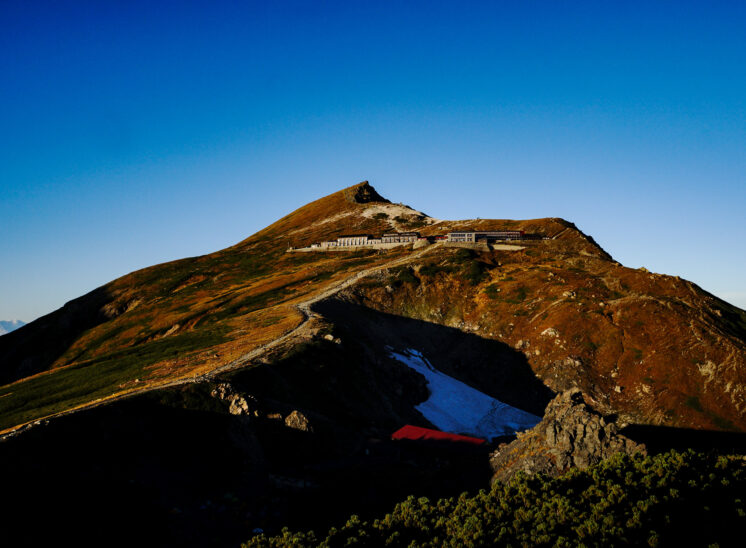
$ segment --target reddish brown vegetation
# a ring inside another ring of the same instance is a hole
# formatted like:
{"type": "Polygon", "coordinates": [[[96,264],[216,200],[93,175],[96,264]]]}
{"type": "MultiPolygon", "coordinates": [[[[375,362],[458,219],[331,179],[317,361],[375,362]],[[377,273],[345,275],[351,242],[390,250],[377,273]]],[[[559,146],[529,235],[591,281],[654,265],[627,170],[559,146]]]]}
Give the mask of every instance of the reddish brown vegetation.
{"type": "MultiPolygon", "coordinates": [[[[450,326],[504,342],[524,352],[534,372],[556,392],[577,384],[603,411],[620,413],[636,422],[707,428],[746,428],[746,367],[746,315],[685,280],[622,267],[572,224],[557,218],[529,220],[424,221],[412,210],[411,220],[422,234],[439,234],[458,229],[519,230],[555,239],[521,243],[524,249],[474,253],[438,247],[406,269],[357,284],[356,299],[374,309],[450,326]]],[[[303,319],[294,305],[357,271],[409,255],[408,247],[381,254],[371,251],[335,253],[284,253],[288,245],[299,247],[350,232],[382,233],[397,225],[383,215],[363,215],[366,209],[387,203],[365,182],[308,204],[238,244],[213,254],[153,266],[120,278],[41,319],[0,339],[0,374],[5,383],[20,382],[0,388],[0,413],[5,419],[1,429],[128,390],[210,371],[296,327],[303,319]],[[56,385],[70,386],[50,399],[56,385]],[[95,385],[87,386],[88,380],[98,376],[95,385]]]]}

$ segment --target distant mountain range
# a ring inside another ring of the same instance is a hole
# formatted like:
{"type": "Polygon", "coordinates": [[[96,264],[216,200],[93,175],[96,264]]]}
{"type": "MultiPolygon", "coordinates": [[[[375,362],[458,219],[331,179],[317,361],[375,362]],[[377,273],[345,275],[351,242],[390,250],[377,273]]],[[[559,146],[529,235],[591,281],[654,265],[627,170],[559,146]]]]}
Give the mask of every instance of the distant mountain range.
{"type": "Polygon", "coordinates": [[[15,330],[25,325],[25,322],[18,320],[10,320],[6,321],[0,321],[0,336],[15,330]]]}

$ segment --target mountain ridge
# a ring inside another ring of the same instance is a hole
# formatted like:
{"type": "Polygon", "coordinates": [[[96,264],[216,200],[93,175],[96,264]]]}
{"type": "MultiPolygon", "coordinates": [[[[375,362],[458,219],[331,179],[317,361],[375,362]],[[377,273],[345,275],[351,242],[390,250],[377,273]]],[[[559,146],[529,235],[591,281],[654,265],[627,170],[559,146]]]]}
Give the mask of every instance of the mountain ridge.
{"type": "Polygon", "coordinates": [[[125,275],[0,339],[0,397],[1,428],[10,428],[86,404],[173,383],[201,378],[296,330],[305,320],[299,304],[366,269],[375,273],[344,288],[342,297],[377,310],[453,326],[506,342],[527,356],[535,373],[556,392],[577,384],[607,412],[621,412],[634,421],[676,425],[743,429],[744,383],[738,360],[743,359],[746,316],[687,281],[624,267],[572,223],[563,219],[443,221],[384,198],[366,181],[306,204],[238,243],[214,253],[156,265],[125,275]],[[548,239],[522,243],[520,251],[490,251],[447,249],[435,243],[422,258],[406,245],[383,254],[370,250],[330,255],[321,253],[289,254],[285,249],[330,239],[346,233],[381,233],[394,230],[417,230],[426,236],[457,230],[522,230],[548,239]],[[682,363],[671,346],[652,340],[668,329],[688,347],[700,338],[706,341],[682,363]],[[687,372],[673,387],[664,379],[670,367],[652,356],[658,353],[687,372]],[[649,334],[645,328],[645,305],[664,323],[649,334]],[[697,379],[703,380],[705,390],[697,389],[697,379]],[[502,326],[500,331],[489,328],[489,323],[502,326]],[[596,341],[589,333],[605,334],[596,341]]]}

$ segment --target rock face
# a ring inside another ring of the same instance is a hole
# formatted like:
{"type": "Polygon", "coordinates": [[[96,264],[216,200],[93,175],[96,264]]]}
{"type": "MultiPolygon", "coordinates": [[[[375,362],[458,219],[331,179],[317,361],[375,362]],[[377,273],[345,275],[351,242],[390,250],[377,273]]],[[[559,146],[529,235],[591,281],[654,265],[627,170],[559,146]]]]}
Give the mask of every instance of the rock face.
{"type": "Polygon", "coordinates": [[[494,473],[494,479],[507,481],[520,471],[553,475],[558,475],[573,467],[585,468],[619,452],[629,454],[637,452],[646,453],[646,447],[619,434],[616,423],[602,416],[586,404],[579,389],[573,388],[558,395],[547,407],[544,418],[536,427],[519,435],[513,443],[501,445],[490,457],[490,463],[494,473]]]}
{"type": "Polygon", "coordinates": [[[372,202],[378,202],[389,203],[389,201],[381,196],[367,181],[364,181],[356,185],[345,190],[345,196],[349,201],[362,204],[372,202]]]}

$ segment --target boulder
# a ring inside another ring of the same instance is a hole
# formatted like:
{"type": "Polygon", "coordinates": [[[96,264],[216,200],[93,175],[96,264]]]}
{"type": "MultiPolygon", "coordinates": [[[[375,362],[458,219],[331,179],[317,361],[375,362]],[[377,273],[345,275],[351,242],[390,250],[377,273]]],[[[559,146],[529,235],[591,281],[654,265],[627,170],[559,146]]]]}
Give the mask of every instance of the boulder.
{"type": "Polygon", "coordinates": [[[543,473],[554,476],[559,475],[573,467],[586,468],[617,453],[647,452],[645,446],[637,443],[619,433],[615,421],[601,415],[586,404],[579,389],[573,388],[558,395],[547,406],[544,417],[540,423],[532,429],[522,433],[511,443],[502,445],[490,455],[490,463],[494,473],[493,479],[507,481],[520,471],[528,473],[543,473]]]}
{"type": "Polygon", "coordinates": [[[296,409],[285,418],[284,422],[287,427],[307,432],[314,432],[307,417],[296,409]]]}

